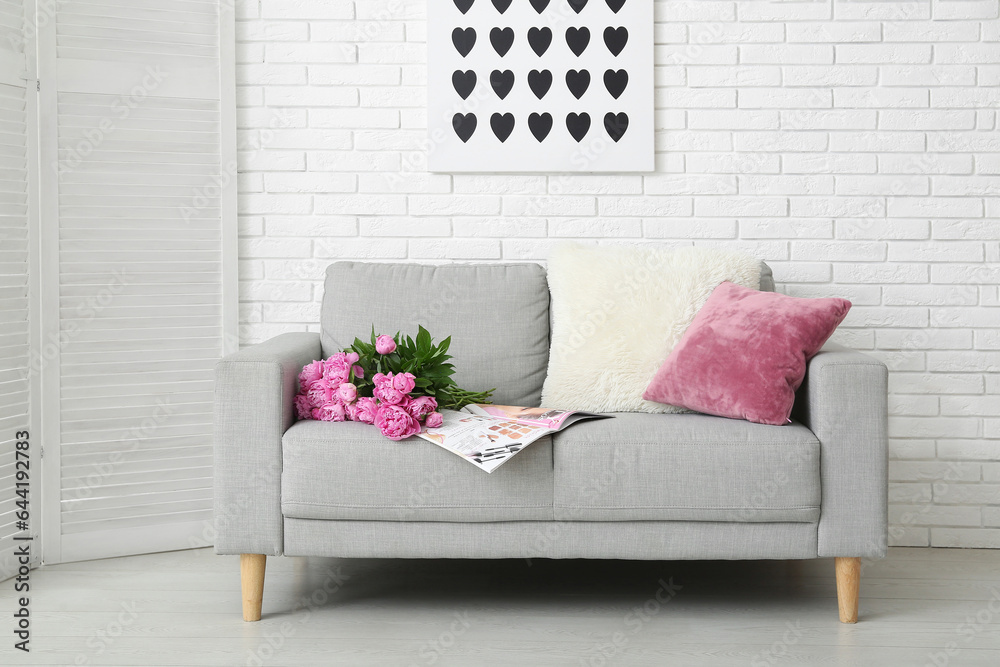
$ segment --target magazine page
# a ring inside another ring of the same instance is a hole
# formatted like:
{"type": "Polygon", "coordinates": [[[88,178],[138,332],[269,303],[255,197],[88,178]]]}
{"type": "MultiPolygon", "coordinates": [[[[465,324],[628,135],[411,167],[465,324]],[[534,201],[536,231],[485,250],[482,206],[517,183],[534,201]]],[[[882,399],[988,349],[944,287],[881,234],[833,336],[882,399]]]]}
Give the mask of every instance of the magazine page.
{"type": "Polygon", "coordinates": [[[489,474],[528,445],[553,430],[540,424],[532,424],[506,419],[448,410],[441,410],[444,420],[441,427],[424,429],[418,436],[461,456],[489,474]]]}
{"type": "Polygon", "coordinates": [[[542,407],[530,407],[484,404],[472,404],[463,409],[473,414],[517,421],[518,423],[541,426],[556,431],[583,419],[604,418],[608,416],[594,413],[553,409],[542,407]]]}

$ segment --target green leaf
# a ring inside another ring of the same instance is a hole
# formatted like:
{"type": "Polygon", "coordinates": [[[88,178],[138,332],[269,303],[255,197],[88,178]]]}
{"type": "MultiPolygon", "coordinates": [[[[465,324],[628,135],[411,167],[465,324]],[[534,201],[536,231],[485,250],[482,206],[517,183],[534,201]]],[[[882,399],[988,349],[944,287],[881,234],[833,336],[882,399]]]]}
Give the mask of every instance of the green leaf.
{"type": "Polygon", "coordinates": [[[353,351],[357,352],[361,357],[366,357],[371,355],[372,349],[365,343],[358,338],[355,338],[353,345],[352,344],[353,351]]]}
{"type": "Polygon", "coordinates": [[[418,325],[418,334],[416,339],[418,355],[429,355],[432,345],[432,339],[430,334],[422,325],[418,325]]]}

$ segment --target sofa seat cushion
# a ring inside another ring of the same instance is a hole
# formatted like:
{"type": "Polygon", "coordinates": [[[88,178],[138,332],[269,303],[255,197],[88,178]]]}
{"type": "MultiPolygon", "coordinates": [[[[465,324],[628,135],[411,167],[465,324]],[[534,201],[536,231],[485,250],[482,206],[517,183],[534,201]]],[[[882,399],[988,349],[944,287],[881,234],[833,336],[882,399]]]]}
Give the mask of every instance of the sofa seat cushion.
{"type": "Polygon", "coordinates": [[[455,455],[419,438],[411,438],[398,442],[388,440],[373,426],[352,422],[335,423],[314,421],[299,421],[286,432],[282,440],[281,508],[284,516],[305,519],[485,522],[552,519],[552,443],[548,436],[535,442],[492,474],[486,473],[455,455]]]}
{"type": "Polygon", "coordinates": [[[819,519],[820,499],[819,442],[807,428],[798,423],[770,426],[699,414],[664,414],[616,413],[614,419],[582,422],[554,436],[554,515],[556,520],[600,521],[619,520],[666,520],[744,522],[813,522],[819,519]]]}

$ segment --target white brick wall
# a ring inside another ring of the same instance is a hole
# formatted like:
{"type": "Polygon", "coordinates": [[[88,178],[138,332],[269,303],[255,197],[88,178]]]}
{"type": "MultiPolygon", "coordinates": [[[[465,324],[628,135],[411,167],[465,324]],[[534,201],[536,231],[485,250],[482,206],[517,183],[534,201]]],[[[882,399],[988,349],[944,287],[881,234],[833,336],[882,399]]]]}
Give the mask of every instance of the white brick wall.
{"type": "Polygon", "coordinates": [[[856,304],[837,338],[890,364],[892,544],[1000,548],[1000,176],[998,0],[847,1],[657,0],[657,173],[649,175],[439,175],[425,173],[425,0],[237,0],[242,316],[248,343],[285,331],[317,328],[322,269],[335,258],[539,260],[562,238],[615,239],[742,248],[772,264],[780,291],[801,296],[844,295],[856,304]]]}

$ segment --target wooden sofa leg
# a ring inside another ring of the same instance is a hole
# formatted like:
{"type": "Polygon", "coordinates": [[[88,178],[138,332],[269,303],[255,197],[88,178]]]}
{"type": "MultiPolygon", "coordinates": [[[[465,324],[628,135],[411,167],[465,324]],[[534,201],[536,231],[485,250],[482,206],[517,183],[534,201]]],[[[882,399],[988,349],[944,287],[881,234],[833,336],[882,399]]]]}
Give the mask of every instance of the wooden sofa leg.
{"type": "Polygon", "coordinates": [[[836,557],[835,563],[840,622],[845,623],[857,623],[858,609],[860,578],[860,557],[836,557]]]}
{"type": "Polygon", "coordinates": [[[266,556],[261,554],[241,554],[240,559],[243,617],[244,621],[259,621],[261,617],[261,612],[266,560],[266,556]]]}

